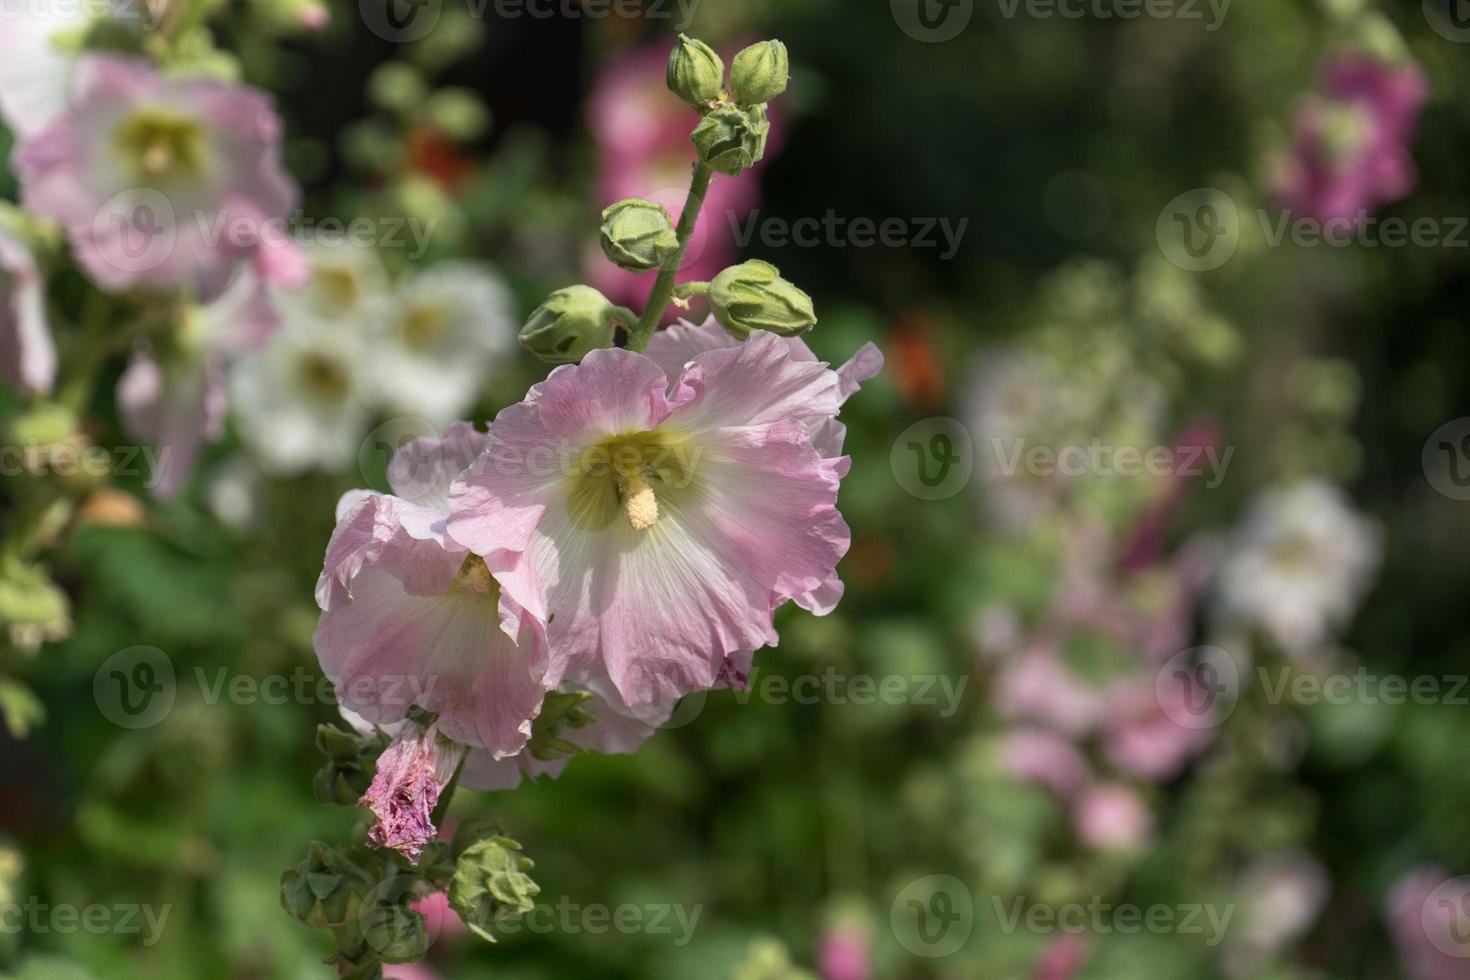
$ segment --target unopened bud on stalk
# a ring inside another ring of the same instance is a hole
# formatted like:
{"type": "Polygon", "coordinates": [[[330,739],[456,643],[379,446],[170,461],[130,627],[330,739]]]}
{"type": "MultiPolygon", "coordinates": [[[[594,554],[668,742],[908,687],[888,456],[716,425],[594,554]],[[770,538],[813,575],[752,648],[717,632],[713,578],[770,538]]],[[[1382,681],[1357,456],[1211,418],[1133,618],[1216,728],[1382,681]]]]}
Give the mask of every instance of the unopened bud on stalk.
{"type": "Polygon", "coordinates": [[[678,252],[679,240],[667,211],[655,202],[635,198],[617,202],[603,211],[600,244],[610,261],[629,271],[646,271],[661,267],[666,260],[678,252]]]}
{"type": "Polygon", "coordinates": [[[795,336],[812,328],[817,323],[811,298],[805,292],[780,276],[777,267],[761,261],[751,260],[722,271],[710,284],[709,299],[713,314],[722,327],[733,336],[743,340],[754,330],[764,330],[786,337],[795,336]]]}
{"type": "Polygon", "coordinates": [[[703,42],[681,34],[668,62],[666,80],[669,89],[691,106],[702,109],[723,98],[724,63],[715,51],[703,42]]]}
{"type": "Polygon", "coordinates": [[[769,131],[769,120],[762,105],[748,108],[726,105],[715,108],[700,121],[691,138],[696,147],[701,161],[712,170],[728,176],[737,176],[763,158],[769,131]]]}
{"type": "Polygon", "coordinates": [[[618,309],[597,290],[585,285],[575,285],[554,291],[541,306],[534,311],[520,332],[520,342],[539,358],[550,363],[575,363],[592,350],[613,346],[615,327],[613,318],[618,309]]]}
{"type": "Polygon", "coordinates": [[[778,40],[769,40],[749,46],[737,54],[732,62],[730,79],[732,96],[742,107],[767,103],[784,92],[789,82],[789,58],[785,45],[778,40]]]}

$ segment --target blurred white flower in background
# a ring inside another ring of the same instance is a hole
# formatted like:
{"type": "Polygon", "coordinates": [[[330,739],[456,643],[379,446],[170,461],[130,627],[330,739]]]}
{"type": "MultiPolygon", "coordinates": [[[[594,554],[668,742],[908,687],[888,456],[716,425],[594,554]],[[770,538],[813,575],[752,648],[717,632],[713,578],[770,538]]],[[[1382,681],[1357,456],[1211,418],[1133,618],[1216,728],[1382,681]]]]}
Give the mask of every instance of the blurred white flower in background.
{"type": "Polygon", "coordinates": [[[377,385],[391,412],[422,417],[440,427],[461,417],[471,407],[494,357],[513,348],[516,326],[510,294],[499,278],[485,266],[455,262],[436,265],[413,277],[374,304],[369,317],[374,374],[377,385]]]}
{"type": "Polygon", "coordinates": [[[340,470],[352,463],[372,415],[375,400],[368,369],[367,338],[360,326],[320,319],[295,308],[287,313],[282,327],[265,349],[240,358],[231,376],[231,403],[236,412],[241,435],[267,472],[283,476],[313,469],[340,470]]]}
{"type": "Polygon", "coordinates": [[[1355,510],[1342,489],[1320,480],[1308,480],[1272,490],[1261,496],[1231,538],[1218,582],[1221,607],[1227,619],[1259,627],[1288,654],[1303,656],[1328,640],[1348,621],[1371,583],[1382,555],[1382,532],[1376,524],[1355,510]]]}
{"type": "Polygon", "coordinates": [[[71,70],[77,58],[77,45],[68,44],[83,33],[89,24],[94,3],[74,2],[39,3],[34,0],[0,0],[0,119],[19,136],[29,136],[40,129],[64,108],[71,70]]]}
{"type": "Polygon", "coordinates": [[[308,314],[318,319],[347,321],[362,317],[389,292],[389,278],[376,248],[344,241],[334,244],[307,242],[302,247],[311,271],[303,288],[282,292],[277,301],[295,314],[308,314]]]}
{"type": "Polygon", "coordinates": [[[1241,899],[1241,921],[1228,937],[1225,959],[1228,974],[1241,979],[1262,976],[1278,954],[1309,929],[1316,920],[1328,896],[1331,882],[1321,864],[1304,852],[1289,852],[1269,855],[1254,862],[1240,875],[1235,892],[1241,899]]]}

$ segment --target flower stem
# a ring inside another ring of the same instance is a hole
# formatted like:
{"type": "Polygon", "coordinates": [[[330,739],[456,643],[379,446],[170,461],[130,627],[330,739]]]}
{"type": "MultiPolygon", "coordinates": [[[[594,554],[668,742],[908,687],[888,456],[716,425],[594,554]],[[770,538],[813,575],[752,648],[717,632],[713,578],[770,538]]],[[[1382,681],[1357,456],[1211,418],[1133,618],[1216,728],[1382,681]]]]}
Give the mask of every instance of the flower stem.
{"type": "Polygon", "coordinates": [[[636,352],[643,352],[657,329],[674,293],[676,278],[689,244],[712,177],[712,171],[701,162],[695,164],[690,189],[676,229],[679,245],[677,251],[667,259],[660,269],[642,316],[636,326],[629,332],[627,347],[636,352]]]}

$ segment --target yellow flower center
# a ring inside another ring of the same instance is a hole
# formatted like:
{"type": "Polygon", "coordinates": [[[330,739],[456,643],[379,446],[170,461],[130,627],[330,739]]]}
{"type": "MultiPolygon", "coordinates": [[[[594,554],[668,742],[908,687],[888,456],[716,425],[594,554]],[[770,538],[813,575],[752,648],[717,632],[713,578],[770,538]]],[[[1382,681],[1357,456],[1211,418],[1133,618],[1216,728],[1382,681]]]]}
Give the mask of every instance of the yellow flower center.
{"type": "Polygon", "coordinates": [[[149,185],[168,184],[199,178],[205,173],[207,150],[203,127],[197,119],[165,109],[149,108],[137,111],[126,118],[114,133],[114,145],[138,181],[149,185]]]}
{"type": "Polygon", "coordinates": [[[498,585],[482,559],[478,556],[471,554],[464,561],[452,586],[453,591],[475,600],[487,599],[494,603],[498,603],[499,594],[498,585]]]}
{"type": "Polygon", "coordinates": [[[324,401],[336,401],[344,397],[349,390],[350,382],[347,373],[338,362],[319,353],[312,352],[304,355],[297,364],[297,371],[299,380],[303,388],[312,395],[324,401]]]}
{"type": "Polygon", "coordinates": [[[323,313],[338,315],[350,312],[358,305],[360,297],[360,288],[357,277],[348,269],[327,266],[318,268],[313,272],[311,285],[323,313]]]}
{"type": "Polygon", "coordinates": [[[695,460],[689,444],[681,435],[656,430],[652,432],[630,433],[609,437],[584,450],[577,459],[570,489],[568,508],[573,524],[588,530],[603,530],[621,515],[634,530],[645,531],[655,527],[660,517],[660,502],[669,503],[671,494],[689,488],[694,478],[695,460]]]}
{"type": "Polygon", "coordinates": [[[432,306],[416,306],[408,310],[401,323],[401,330],[404,341],[410,348],[421,349],[431,346],[443,333],[448,320],[447,312],[443,308],[432,306]]]}

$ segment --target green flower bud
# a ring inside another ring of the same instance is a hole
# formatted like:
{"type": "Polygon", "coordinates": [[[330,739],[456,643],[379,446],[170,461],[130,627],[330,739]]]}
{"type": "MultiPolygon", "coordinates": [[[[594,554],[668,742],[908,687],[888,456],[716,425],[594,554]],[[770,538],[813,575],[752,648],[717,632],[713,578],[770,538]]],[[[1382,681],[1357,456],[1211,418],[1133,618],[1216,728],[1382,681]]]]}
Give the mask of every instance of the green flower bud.
{"type": "Polygon", "coordinates": [[[712,170],[730,176],[737,176],[763,158],[769,129],[769,121],[763,107],[758,106],[747,109],[728,105],[715,108],[701,120],[691,137],[702,162],[712,170]]]}
{"type": "Polygon", "coordinates": [[[787,48],[780,40],[770,40],[749,46],[736,55],[731,66],[731,91],[736,101],[743,107],[767,103],[784,92],[789,82],[789,62],[787,48]]]}
{"type": "Polygon", "coordinates": [[[752,330],[765,330],[786,337],[795,336],[812,328],[817,323],[811,298],[803,291],[779,275],[779,270],[768,263],[752,260],[722,271],[710,284],[709,298],[713,314],[722,327],[733,336],[743,340],[752,330]]]}
{"type": "Polygon", "coordinates": [[[433,892],[435,888],[425,879],[416,875],[396,875],[382,881],[363,900],[358,918],[364,941],[373,954],[387,963],[401,963],[418,961],[427,953],[430,943],[425,917],[410,906],[413,902],[433,892]]]}
{"type": "Polygon", "coordinates": [[[543,761],[569,757],[581,751],[581,747],[565,738],[562,733],[567,729],[579,729],[595,721],[595,715],[583,705],[593,697],[589,692],[562,692],[554,691],[547,694],[540,713],[533,723],[533,729],[528,748],[532,756],[543,761]]]}
{"type": "Polygon", "coordinates": [[[325,766],[315,774],[313,785],[316,797],[321,804],[355,806],[367,791],[374,775],[376,758],[388,744],[387,736],[380,733],[368,737],[331,725],[318,726],[316,744],[328,761],[325,766]]]}
{"type": "Polygon", "coordinates": [[[617,202],[603,211],[600,244],[610,261],[629,271],[646,271],[658,268],[679,250],[679,240],[667,211],[662,206],[650,201],[635,198],[617,202]]]}
{"type": "Polygon", "coordinates": [[[71,634],[70,604],[66,594],[40,566],[22,563],[19,559],[8,559],[0,568],[0,624],[6,628],[10,642],[19,648],[33,651],[45,642],[59,642],[71,634]]]}
{"type": "Polygon", "coordinates": [[[372,884],[366,872],[350,861],[339,851],[319,842],[313,842],[307,856],[296,869],[285,873],[281,882],[281,899],[283,907],[293,917],[310,926],[321,928],[334,928],[345,925],[358,916],[363,898],[372,884]]]}
{"type": "Polygon", "coordinates": [[[666,77],[668,88],[688,104],[702,109],[723,97],[724,65],[718,54],[705,43],[681,34],[669,58],[666,77]]]}
{"type": "Polygon", "coordinates": [[[539,358],[550,363],[574,363],[593,350],[613,346],[615,328],[612,319],[617,308],[598,291],[585,285],[575,285],[554,291],[542,305],[534,311],[520,332],[520,342],[539,358]]]}
{"type": "Polygon", "coordinates": [[[459,859],[448,893],[450,905],[476,934],[491,942],[496,941],[488,928],[502,910],[513,914],[527,912],[533,908],[540,887],[526,874],[535,864],[523,855],[519,843],[508,838],[496,836],[481,840],[464,850],[459,859]]]}

